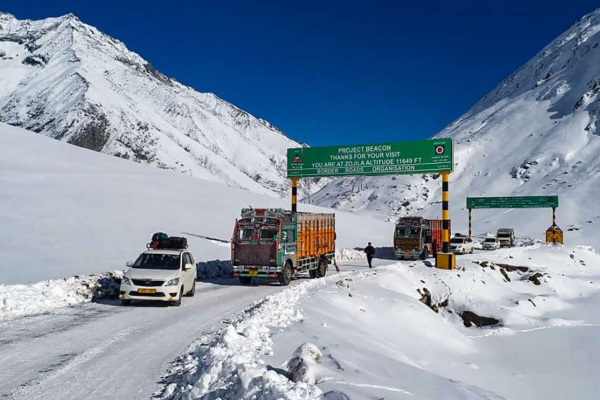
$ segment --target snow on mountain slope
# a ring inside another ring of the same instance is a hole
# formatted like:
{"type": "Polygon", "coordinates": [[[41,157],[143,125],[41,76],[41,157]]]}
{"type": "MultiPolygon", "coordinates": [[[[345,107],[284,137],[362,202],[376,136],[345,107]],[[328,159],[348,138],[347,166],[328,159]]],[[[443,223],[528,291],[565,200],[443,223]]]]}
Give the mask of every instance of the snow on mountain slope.
{"type": "Polygon", "coordinates": [[[13,15],[0,12],[0,121],[14,125],[89,149],[215,181],[265,194],[280,196],[288,185],[285,175],[285,154],[287,147],[300,146],[267,122],[257,118],[210,93],[200,93],[162,74],[140,56],[128,50],[124,44],[85,24],[72,14],[36,21],[16,19],[13,15]]]}
{"type": "MultiPolygon", "coordinates": [[[[456,231],[465,231],[467,222],[465,202],[466,196],[559,195],[558,223],[566,232],[566,242],[600,245],[600,212],[595,210],[600,193],[600,139],[597,122],[600,111],[600,9],[585,17],[545,48],[526,64],[499,85],[468,112],[436,136],[454,138],[456,168],[450,179],[451,216],[456,231]]],[[[420,176],[361,178],[335,180],[310,198],[312,203],[344,210],[361,212],[392,220],[398,216],[419,214],[432,217],[441,215],[441,180],[420,176]]],[[[550,210],[494,210],[474,212],[474,231],[481,234],[505,226],[514,226],[519,234],[542,238],[544,230],[552,223],[550,210]]]]}
{"type": "MultiPolygon", "coordinates": [[[[73,146],[5,124],[0,123],[0,249],[0,284],[33,282],[53,278],[63,278],[73,275],[124,269],[125,261],[133,259],[144,249],[152,233],[162,231],[175,235],[188,234],[190,248],[197,260],[229,259],[229,244],[202,239],[192,234],[228,240],[242,207],[289,207],[289,201],[250,192],[123,160],[73,146]]],[[[385,245],[394,228],[388,223],[342,212],[337,212],[337,247],[364,246],[368,240],[379,246],[385,245]]],[[[300,211],[332,211],[312,206],[299,205],[300,211]]]]}

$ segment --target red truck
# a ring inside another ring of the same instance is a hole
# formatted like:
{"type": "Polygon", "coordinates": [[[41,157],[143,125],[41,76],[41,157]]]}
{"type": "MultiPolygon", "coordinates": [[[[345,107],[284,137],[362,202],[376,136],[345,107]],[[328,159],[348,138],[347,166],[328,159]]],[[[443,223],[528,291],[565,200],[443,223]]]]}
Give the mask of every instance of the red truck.
{"type": "Polygon", "coordinates": [[[394,235],[394,249],[396,257],[400,259],[420,259],[424,260],[430,256],[434,256],[442,250],[442,220],[436,219],[427,219],[420,217],[402,217],[397,222],[394,235]]]}

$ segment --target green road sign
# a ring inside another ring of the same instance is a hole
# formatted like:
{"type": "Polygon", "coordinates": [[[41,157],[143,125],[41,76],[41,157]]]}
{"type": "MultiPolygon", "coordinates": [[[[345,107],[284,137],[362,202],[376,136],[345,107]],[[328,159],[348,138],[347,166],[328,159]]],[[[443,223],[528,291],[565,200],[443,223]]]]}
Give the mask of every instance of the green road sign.
{"type": "Polygon", "coordinates": [[[450,138],[428,140],[407,142],[396,142],[345,146],[313,147],[288,149],[287,158],[287,178],[362,176],[395,175],[404,174],[436,173],[453,170],[453,144],[450,138]]]}
{"type": "Polygon", "coordinates": [[[555,208],[559,206],[558,196],[524,196],[520,197],[467,197],[467,209],[480,209],[503,208],[555,208]]]}

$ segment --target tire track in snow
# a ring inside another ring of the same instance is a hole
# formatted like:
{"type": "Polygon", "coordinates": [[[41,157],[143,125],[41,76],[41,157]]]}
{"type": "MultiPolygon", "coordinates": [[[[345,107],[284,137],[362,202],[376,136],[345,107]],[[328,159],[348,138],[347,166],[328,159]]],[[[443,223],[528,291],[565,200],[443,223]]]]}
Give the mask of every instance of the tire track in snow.
{"type": "Polygon", "coordinates": [[[127,328],[120,331],[111,338],[106,340],[95,346],[78,354],[76,353],[64,354],[62,359],[56,363],[51,365],[46,369],[39,371],[42,376],[38,379],[33,379],[22,384],[20,388],[15,389],[7,395],[3,394],[2,397],[21,398],[29,398],[37,395],[41,395],[44,389],[44,384],[58,378],[64,374],[91,360],[100,355],[116,343],[124,340],[139,329],[135,328],[127,328]]]}

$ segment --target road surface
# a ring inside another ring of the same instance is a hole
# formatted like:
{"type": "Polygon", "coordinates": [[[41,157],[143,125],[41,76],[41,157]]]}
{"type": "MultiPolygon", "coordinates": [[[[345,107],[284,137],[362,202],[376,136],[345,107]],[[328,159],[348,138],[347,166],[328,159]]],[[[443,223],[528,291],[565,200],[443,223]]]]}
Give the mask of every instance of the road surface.
{"type": "MultiPolygon", "coordinates": [[[[259,299],[284,289],[275,282],[241,287],[234,278],[216,281],[198,283],[195,298],[184,298],[183,307],[169,307],[160,303],[142,304],[125,307],[115,300],[64,308],[48,314],[23,318],[0,325],[0,398],[21,399],[112,399],[147,399],[160,388],[160,380],[173,360],[184,353],[193,341],[205,333],[217,328],[229,317],[259,299]]],[[[367,265],[360,263],[341,265],[342,270],[363,269],[367,265]]],[[[389,264],[391,261],[375,260],[377,265],[389,264]]],[[[298,279],[291,284],[299,284],[304,279],[298,279]]],[[[334,273],[331,267],[327,273],[334,273]]]]}

